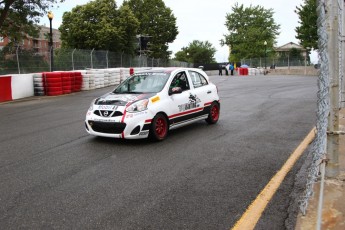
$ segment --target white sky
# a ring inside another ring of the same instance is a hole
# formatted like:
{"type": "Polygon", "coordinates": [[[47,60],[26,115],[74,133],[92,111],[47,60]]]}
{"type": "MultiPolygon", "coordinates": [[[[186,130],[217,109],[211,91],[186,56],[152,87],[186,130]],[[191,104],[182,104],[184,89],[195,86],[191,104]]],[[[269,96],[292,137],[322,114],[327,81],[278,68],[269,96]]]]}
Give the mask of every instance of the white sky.
{"type": "MultiPolygon", "coordinates": [[[[227,0],[215,0],[211,1],[205,0],[163,0],[168,7],[172,9],[173,13],[177,19],[177,24],[179,33],[174,42],[169,47],[173,54],[185,47],[194,40],[207,41],[213,44],[217,51],[215,55],[217,62],[225,62],[229,56],[227,46],[221,47],[219,42],[228,32],[225,26],[226,14],[231,12],[232,8],[237,1],[240,6],[242,4],[246,7],[260,5],[266,9],[273,8],[275,23],[280,24],[280,34],[277,38],[277,47],[290,42],[300,43],[295,37],[296,35],[295,29],[298,25],[298,16],[294,11],[298,5],[303,4],[303,0],[262,0],[258,1],[252,0],[239,0],[235,1],[227,0]]],[[[62,22],[62,16],[64,11],[70,11],[77,5],[82,5],[87,3],[91,0],[65,0],[65,2],[50,10],[54,12],[53,28],[58,28],[62,22]]],[[[317,56],[316,52],[312,52],[311,59],[312,63],[317,63],[317,56]]],[[[41,24],[49,25],[49,21],[46,16],[41,20],[41,24]]],[[[123,0],[116,0],[118,7],[122,5],[123,0]]]]}

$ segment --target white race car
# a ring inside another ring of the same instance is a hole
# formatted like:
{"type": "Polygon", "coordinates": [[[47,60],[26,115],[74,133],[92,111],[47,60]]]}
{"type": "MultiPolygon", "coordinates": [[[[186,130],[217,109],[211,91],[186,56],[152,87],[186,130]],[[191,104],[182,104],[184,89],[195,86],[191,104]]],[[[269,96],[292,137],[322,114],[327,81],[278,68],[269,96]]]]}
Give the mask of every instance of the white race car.
{"type": "Polygon", "coordinates": [[[166,138],[169,130],[183,126],[199,120],[206,120],[207,123],[214,124],[218,122],[220,111],[220,105],[217,87],[209,81],[207,74],[200,69],[192,68],[164,68],[160,69],[155,69],[139,72],[131,76],[123,82],[111,92],[96,99],[92,102],[86,115],[85,124],[87,132],[93,135],[106,137],[132,139],[143,138],[149,138],[160,141],[166,138]]]}

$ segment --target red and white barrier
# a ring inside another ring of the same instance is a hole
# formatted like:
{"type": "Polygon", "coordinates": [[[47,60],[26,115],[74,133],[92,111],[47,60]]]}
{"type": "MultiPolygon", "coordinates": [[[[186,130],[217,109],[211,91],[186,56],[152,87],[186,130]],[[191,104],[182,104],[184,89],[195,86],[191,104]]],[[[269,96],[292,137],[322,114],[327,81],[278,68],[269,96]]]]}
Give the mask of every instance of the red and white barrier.
{"type": "Polygon", "coordinates": [[[0,76],[0,102],[9,101],[23,98],[28,97],[34,96],[33,78],[33,74],[25,74],[19,75],[15,74],[17,75],[5,76],[0,76]]]}
{"type": "Polygon", "coordinates": [[[75,71],[49,72],[15,75],[10,75],[0,76],[0,102],[9,101],[34,96],[55,96],[77,92],[84,90],[90,90],[119,84],[126,79],[132,74],[148,68],[114,68],[112,69],[98,69],[75,71]]]}
{"type": "Polygon", "coordinates": [[[0,102],[8,101],[12,100],[12,91],[11,82],[12,77],[10,76],[0,76],[0,102]]]}

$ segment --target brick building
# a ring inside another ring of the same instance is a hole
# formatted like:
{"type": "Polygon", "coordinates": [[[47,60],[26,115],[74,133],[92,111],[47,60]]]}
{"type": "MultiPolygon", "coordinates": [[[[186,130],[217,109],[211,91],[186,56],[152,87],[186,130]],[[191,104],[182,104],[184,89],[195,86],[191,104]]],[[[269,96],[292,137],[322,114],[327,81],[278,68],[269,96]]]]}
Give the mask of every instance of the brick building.
{"type": "MultiPolygon", "coordinates": [[[[29,38],[22,40],[19,45],[24,49],[31,50],[33,49],[36,53],[40,54],[44,54],[46,56],[47,53],[49,53],[49,38],[50,28],[45,26],[38,26],[40,29],[39,36],[35,38],[31,37],[27,37],[29,38]]],[[[60,31],[56,29],[52,29],[53,37],[53,47],[54,49],[59,48],[61,47],[60,32],[60,31]]],[[[8,37],[2,37],[0,34],[0,49],[7,45],[10,41],[8,37]]]]}

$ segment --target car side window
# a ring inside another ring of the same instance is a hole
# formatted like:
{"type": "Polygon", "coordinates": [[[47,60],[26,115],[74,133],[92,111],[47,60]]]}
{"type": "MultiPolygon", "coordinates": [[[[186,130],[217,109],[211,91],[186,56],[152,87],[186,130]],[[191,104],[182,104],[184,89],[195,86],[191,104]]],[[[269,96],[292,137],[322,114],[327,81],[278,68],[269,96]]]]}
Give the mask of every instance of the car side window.
{"type": "Polygon", "coordinates": [[[170,89],[174,88],[175,87],[180,87],[182,90],[183,91],[189,90],[190,88],[188,80],[186,73],[187,72],[182,71],[182,72],[177,73],[173,79],[171,85],[170,84],[170,89]]]}
{"type": "Polygon", "coordinates": [[[190,71],[189,72],[189,73],[191,77],[193,86],[195,87],[193,88],[197,88],[208,84],[208,83],[205,77],[199,73],[198,72],[190,71]]]}

